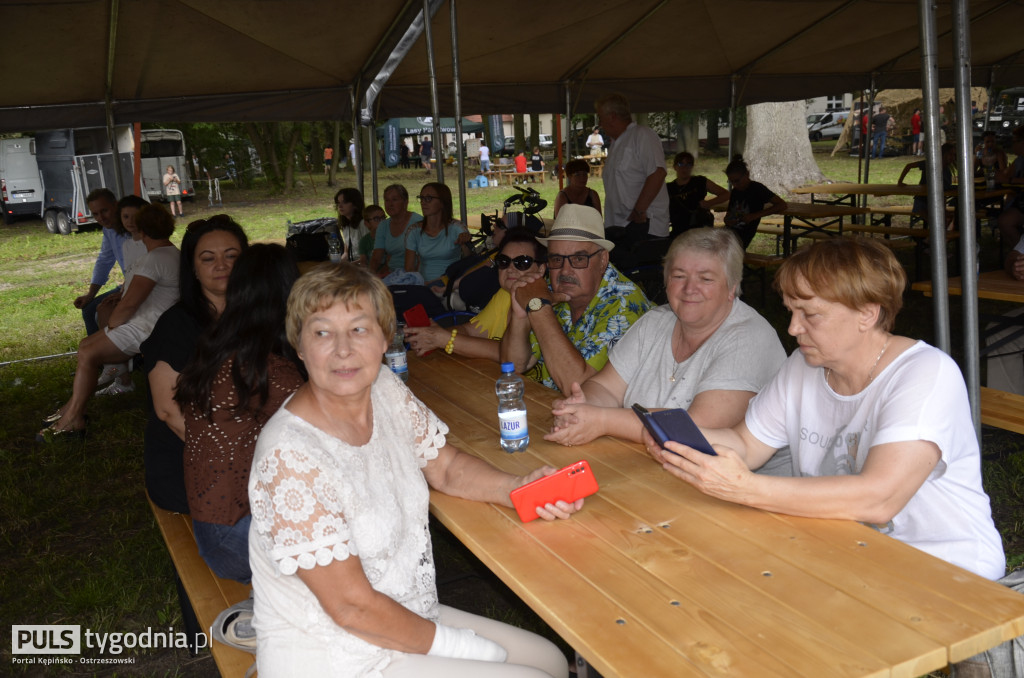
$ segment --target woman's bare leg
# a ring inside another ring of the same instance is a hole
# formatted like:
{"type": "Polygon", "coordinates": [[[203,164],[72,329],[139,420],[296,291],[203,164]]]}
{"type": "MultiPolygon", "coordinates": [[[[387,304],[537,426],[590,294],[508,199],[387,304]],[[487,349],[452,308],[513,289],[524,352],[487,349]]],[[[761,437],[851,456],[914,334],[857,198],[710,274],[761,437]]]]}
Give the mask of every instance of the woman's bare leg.
{"type": "Polygon", "coordinates": [[[52,427],[56,430],[77,430],[85,427],[84,415],[86,404],[94,392],[102,366],[107,363],[126,362],[129,357],[114,345],[103,330],[83,339],[80,343],[78,353],[78,363],[73,383],[71,399],[63,406],[61,419],[52,427]]]}

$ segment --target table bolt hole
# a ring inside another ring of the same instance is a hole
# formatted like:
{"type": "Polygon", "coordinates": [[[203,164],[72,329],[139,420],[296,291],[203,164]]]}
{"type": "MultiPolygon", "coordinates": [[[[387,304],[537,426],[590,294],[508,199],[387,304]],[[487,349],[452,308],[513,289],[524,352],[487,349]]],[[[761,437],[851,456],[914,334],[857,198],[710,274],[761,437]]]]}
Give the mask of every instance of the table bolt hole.
{"type": "Polygon", "coordinates": [[[862,547],[867,547],[868,545],[866,542],[862,541],[858,541],[857,544],[862,547]]]}
{"type": "Polygon", "coordinates": [[[765,577],[772,577],[773,575],[774,574],[770,571],[764,571],[760,574],[765,577]]]}
{"type": "Polygon", "coordinates": [[[616,624],[620,625],[624,625],[626,624],[626,620],[620,618],[616,620],[616,624]]]}
{"type": "Polygon", "coordinates": [[[671,602],[670,600],[670,605],[679,607],[681,603],[680,602],[676,600],[672,600],[671,602]]]}

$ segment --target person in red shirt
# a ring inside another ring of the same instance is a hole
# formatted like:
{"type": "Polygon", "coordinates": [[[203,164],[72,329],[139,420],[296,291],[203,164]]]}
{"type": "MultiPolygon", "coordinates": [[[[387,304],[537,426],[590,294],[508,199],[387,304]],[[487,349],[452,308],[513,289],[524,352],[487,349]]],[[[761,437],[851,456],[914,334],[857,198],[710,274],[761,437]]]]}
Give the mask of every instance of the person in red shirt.
{"type": "Polygon", "coordinates": [[[917,156],[922,155],[921,142],[921,131],[922,127],[921,110],[918,108],[915,109],[910,121],[911,125],[912,141],[913,139],[912,151],[913,155],[917,156]]]}
{"type": "Polygon", "coordinates": [[[525,173],[527,170],[527,160],[523,151],[521,151],[514,159],[515,169],[516,173],[525,173]]]}
{"type": "Polygon", "coordinates": [[[863,115],[861,122],[861,140],[862,156],[863,154],[863,149],[868,142],[868,116],[866,112],[863,115]]]}

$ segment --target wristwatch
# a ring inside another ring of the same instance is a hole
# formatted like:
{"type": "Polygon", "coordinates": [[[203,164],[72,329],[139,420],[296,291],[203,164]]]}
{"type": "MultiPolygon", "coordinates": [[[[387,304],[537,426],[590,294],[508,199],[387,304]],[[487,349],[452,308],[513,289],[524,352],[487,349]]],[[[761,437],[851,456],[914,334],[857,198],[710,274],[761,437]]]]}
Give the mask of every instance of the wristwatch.
{"type": "Polygon", "coordinates": [[[535,298],[530,299],[527,305],[527,311],[532,312],[539,311],[545,305],[549,306],[553,305],[551,301],[545,298],[533,297],[535,298]]]}

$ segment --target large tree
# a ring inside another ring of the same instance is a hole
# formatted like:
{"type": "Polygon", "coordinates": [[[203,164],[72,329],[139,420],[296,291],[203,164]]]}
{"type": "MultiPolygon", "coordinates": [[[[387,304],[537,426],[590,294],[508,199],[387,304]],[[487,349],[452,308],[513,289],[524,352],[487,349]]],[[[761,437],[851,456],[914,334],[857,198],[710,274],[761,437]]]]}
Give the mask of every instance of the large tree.
{"type": "Polygon", "coordinates": [[[752,178],[777,191],[787,190],[811,183],[820,183],[826,179],[815,162],[806,127],[805,102],[801,101],[759,104],[746,107],[746,134],[744,154],[752,178]]]}

